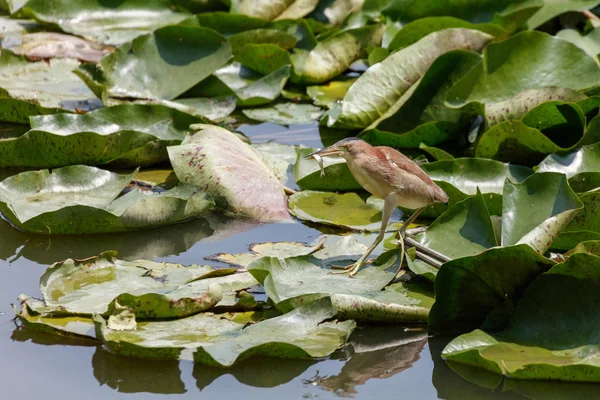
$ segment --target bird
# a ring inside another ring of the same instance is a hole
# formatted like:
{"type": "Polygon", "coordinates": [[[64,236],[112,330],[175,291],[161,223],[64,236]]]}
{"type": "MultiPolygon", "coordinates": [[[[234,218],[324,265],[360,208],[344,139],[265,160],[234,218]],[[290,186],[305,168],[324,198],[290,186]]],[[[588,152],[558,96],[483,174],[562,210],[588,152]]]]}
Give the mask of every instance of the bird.
{"type": "Polygon", "coordinates": [[[323,176],[323,166],[321,157],[343,157],[356,181],[367,191],[377,197],[384,199],[384,204],[382,215],[381,228],[375,240],[362,256],[353,264],[343,269],[353,277],[365,263],[368,257],[383,239],[393,210],[398,206],[415,210],[411,216],[404,221],[398,232],[403,249],[405,231],[426,207],[435,203],[448,203],[448,197],[444,190],[434,183],[424,170],[409,158],[392,147],[384,146],[373,146],[358,137],[350,137],[341,140],[330,146],[314,152],[305,157],[314,159],[319,163],[323,176]]]}

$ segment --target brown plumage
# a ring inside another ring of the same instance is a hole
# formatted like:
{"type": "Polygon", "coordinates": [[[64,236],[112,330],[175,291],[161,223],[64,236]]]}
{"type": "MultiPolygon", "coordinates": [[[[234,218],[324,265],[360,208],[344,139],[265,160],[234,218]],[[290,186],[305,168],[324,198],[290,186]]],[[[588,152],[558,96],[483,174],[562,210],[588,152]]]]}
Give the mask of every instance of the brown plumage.
{"type": "Polygon", "coordinates": [[[357,138],[348,138],[340,141],[331,146],[311,154],[310,156],[317,155],[321,157],[332,156],[341,156],[346,160],[350,170],[357,181],[363,188],[372,194],[385,200],[384,209],[382,213],[382,223],[379,235],[363,256],[352,266],[350,274],[354,275],[377,245],[383,240],[388,221],[394,209],[399,206],[416,210],[414,214],[404,222],[399,231],[402,236],[405,230],[416,218],[425,207],[437,203],[447,203],[448,197],[444,191],[430,179],[428,175],[415,163],[397,150],[386,146],[373,146],[357,138]]]}

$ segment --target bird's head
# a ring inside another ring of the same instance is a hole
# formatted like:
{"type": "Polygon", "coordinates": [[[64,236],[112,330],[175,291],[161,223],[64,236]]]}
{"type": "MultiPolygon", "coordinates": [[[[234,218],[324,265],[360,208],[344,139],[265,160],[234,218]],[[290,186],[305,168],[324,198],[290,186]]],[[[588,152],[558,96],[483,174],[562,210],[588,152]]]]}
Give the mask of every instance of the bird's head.
{"type": "Polygon", "coordinates": [[[364,149],[365,146],[370,147],[370,145],[360,139],[356,137],[350,137],[341,140],[330,146],[317,151],[312,153],[304,158],[309,158],[315,155],[322,157],[332,156],[333,157],[342,157],[351,156],[355,155],[364,149]]]}

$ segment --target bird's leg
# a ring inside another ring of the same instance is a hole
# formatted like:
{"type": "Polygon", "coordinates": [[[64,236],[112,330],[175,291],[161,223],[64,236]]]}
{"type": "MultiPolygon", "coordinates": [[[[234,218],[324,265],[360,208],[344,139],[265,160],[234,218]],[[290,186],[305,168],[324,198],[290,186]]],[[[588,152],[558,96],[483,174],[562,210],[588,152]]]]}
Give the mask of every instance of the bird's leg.
{"type": "MultiPolygon", "coordinates": [[[[406,230],[408,227],[418,216],[425,208],[420,208],[415,211],[401,226],[397,233],[398,237],[398,243],[400,244],[401,250],[400,267],[402,269],[402,265],[404,258],[405,250],[405,246],[404,239],[406,230]]],[[[402,270],[400,269],[394,279],[398,279],[402,274],[402,270]]]]}
{"type": "Polygon", "coordinates": [[[365,262],[368,257],[385,237],[386,229],[390,218],[392,213],[396,206],[395,197],[396,195],[393,193],[386,197],[382,214],[382,219],[380,231],[375,240],[362,256],[353,264],[345,268],[345,270],[337,273],[344,273],[349,272],[349,276],[354,276],[362,266],[365,262]]]}

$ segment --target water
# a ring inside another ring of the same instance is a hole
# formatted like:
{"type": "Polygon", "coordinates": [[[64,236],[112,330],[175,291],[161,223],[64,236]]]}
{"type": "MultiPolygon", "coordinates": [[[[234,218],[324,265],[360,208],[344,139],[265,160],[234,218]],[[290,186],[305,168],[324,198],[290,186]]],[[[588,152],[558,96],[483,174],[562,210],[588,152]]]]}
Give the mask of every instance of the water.
{"type": "MultiPolygon", "coordinates": [[[[427,338],[426,332],[397,325],[360,326],[351,337],[351,345],[326,360],[306,361],[254,358],[231,369],[211,368],[189,362],[141,360],[114,356],[92,341],[65,338],[19,329],[14,320],[11,305],[21,293],[39,297],[39,278],[51,263],[70,257],[84,258],[109,249],[119,250],[120,259],[150,259],[188,264],[202,264],[205,256],[221,252],[245,252],[251,243],[270,241],[301,241],[310,243],[322,233],[318,229],[298,223],[266,225],[245,221],[228,221],[212,216],[189,223],[145,232],[98,236],[48,237],[23,234],[0,219],[0,386],[4,399],[87,399],[126,398],[149,399],[178,398],[227,399],[241,396],[245,399],[333,399],[346,398],[369,399],[456,399],[595,398],[597,386],[550,383],[501,381],[500,377],[454,365],[458,375],[438,356],[450,337],[427,338]]],[[[336,137],[318,137],[315,126],[303,126],[286,129],[271,124],[243,129],[256,143],[271,140],[317,147],[336,141],[336,137]]]]}

